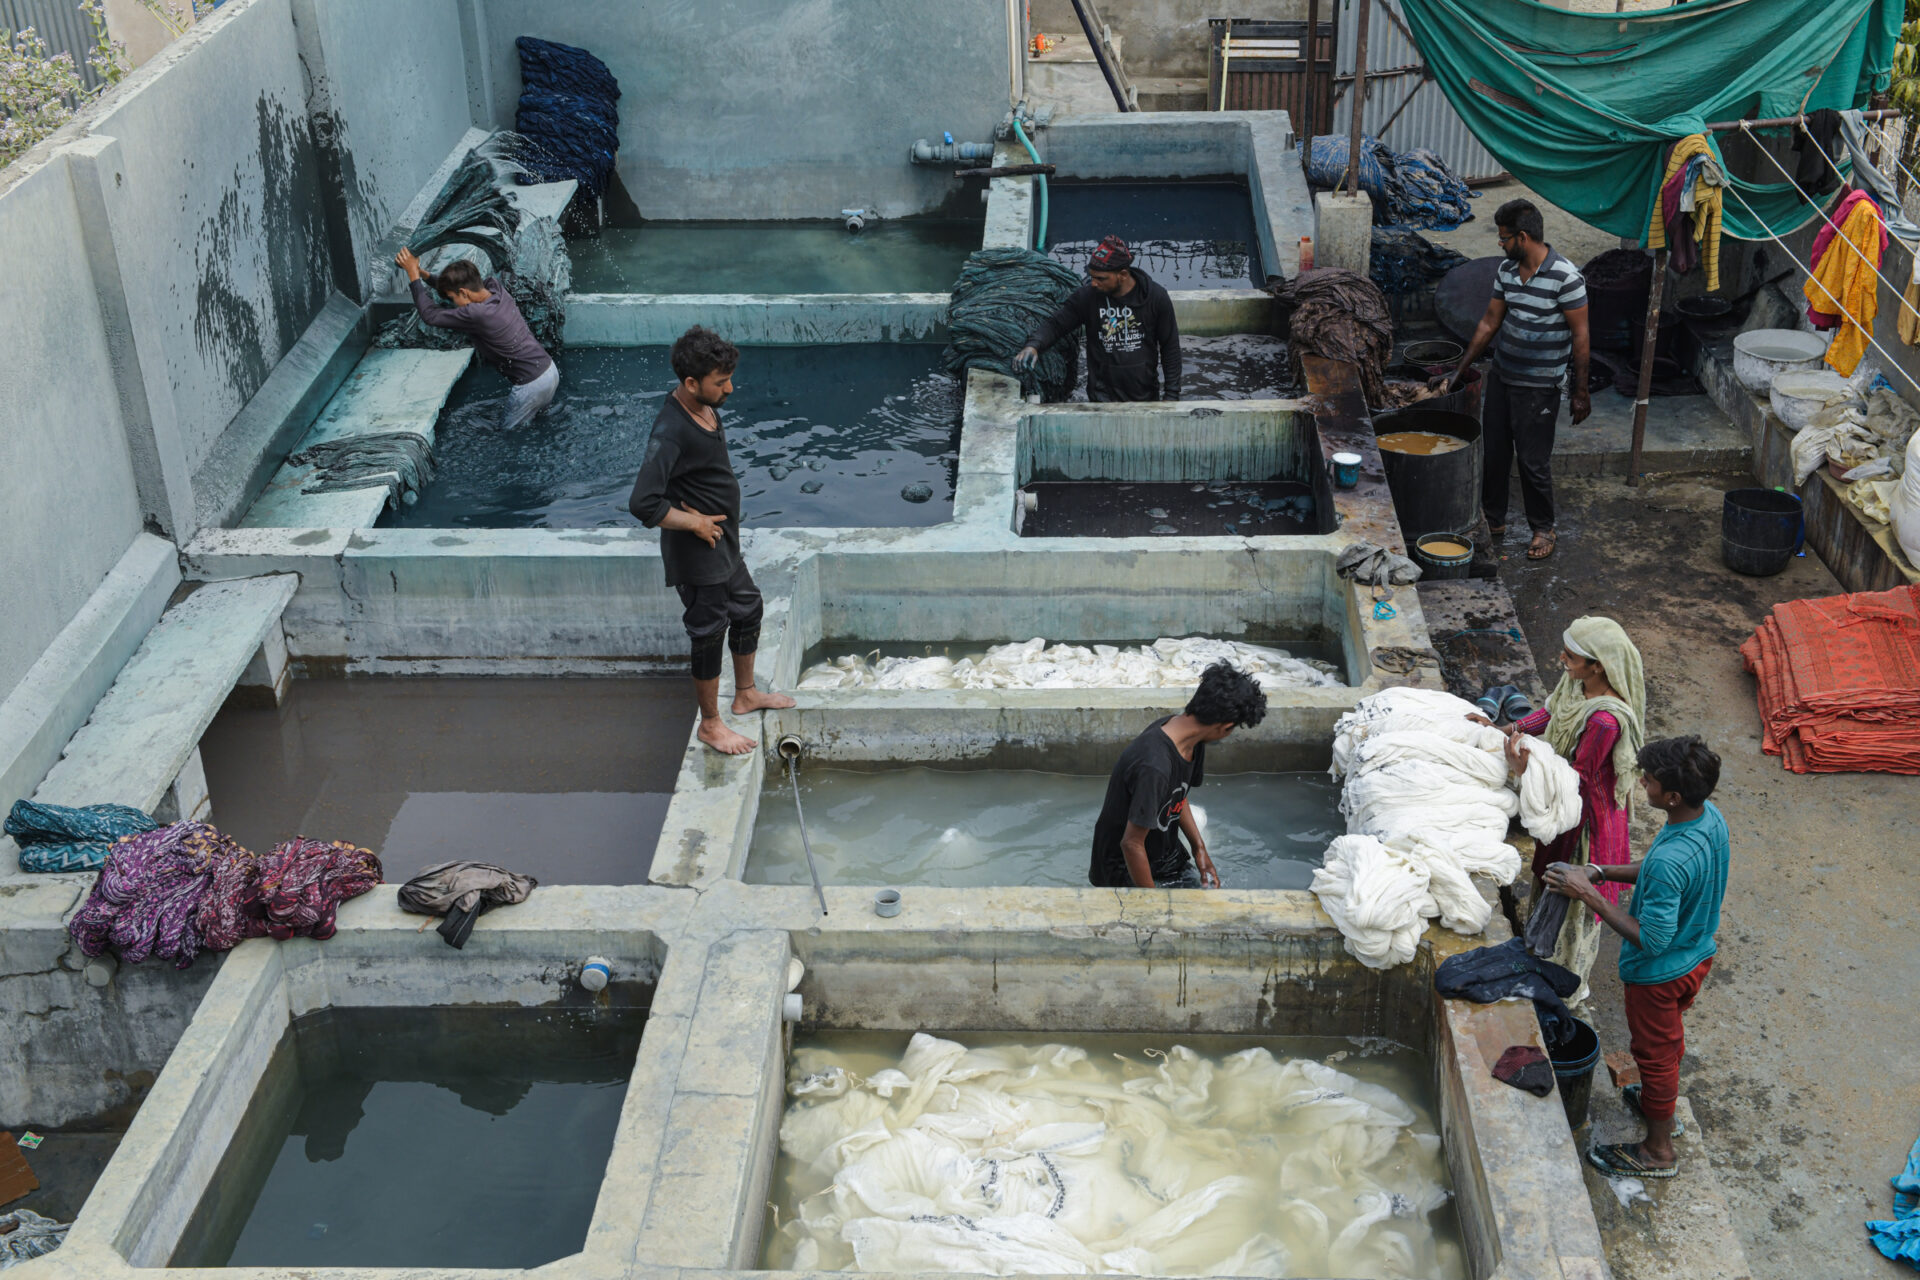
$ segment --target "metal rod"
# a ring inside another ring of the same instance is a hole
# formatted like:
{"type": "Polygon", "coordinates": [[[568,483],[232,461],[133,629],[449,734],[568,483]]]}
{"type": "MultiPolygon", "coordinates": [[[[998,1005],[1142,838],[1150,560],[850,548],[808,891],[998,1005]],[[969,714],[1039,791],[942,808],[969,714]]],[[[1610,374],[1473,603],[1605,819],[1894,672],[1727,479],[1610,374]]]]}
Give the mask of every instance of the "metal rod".
{"type": "MultiPolygon", "coordinates": [[[[1804,115],[1783,117],[1710,123],[1705,127],[1708,132],[1732,131],[1744,128],[1758,128],[1781,127],[1804,123],[1806,119],[1804,115]]],[[[1901,115],[1898,108],[1862,111],[1862,119],[1875,120],[1901,115]]]]}
{"type": "Polygon", "coordinates": [[[827,915],[828,911],[821,880],[812,852],[802,809],[797,777],[798,752],[786,757],[786,761],[805,855],[822,914],[827,915]]]}
{"type": "Polygon", "coordinates": [[[1378,137],[1383,141],[1393,125],[1418,93],[1428,81],[1423,78],[1407,94],[1381,127],[1378,137]]]}
{"type": "Polygon", "coordinates": [[[1133,110],[1120,84],[1116,70],[1111,64],[1083,0],[1070,0],[1084,32],[1088,38],[1093,54],[1114,97],[1119,111],[1124,113],[1133,110]]]}
{"type": "Polygon", "coordinates": [[[1033,176],[1037,175],[1048,176],[1055,174],[1056,166],[1049,163],[1031,163],[1002,166],[975,168],[965,168],[954,171],[956,177],[974,177],[991,178],[1033,176]]]}
{"type": "Polygon", "coordinates": [[[1310,143],[1315,134],[1315,108],[1318,86],[1317,76],[1318,22],[1320,0],[1308,0],[1307,21],[1307,35],[1305,45],[1306,74],[1303,101],[1303,135],[1310,143]]]}
{"type": "Polygon", "coordinates": [[[1359,7],[1356,37],[1352,107],[1349,137],[1349,161],[1346,183],[1349,198],[1358,198],[1363,113],[1366,90],[1369,25],[1369,17],[1375,0],[1353,0],[1359,7]]]}
{"type": "Polygon", "coordinates": [[[1220,89],[1217,110],[1226,111],[1230,63],[1232,48],[1232,18],[1228,17],[1224,32],[1221,52],[1220,75],[1220,89]]]}
{"type": "Polygon", "coordinates": [[[1669,250],[1662,248],[1655,251],[1652,282],[1645,324],[1632,431],[1630,466],[1627,482],[1630,487],[1639,486],[1648,407],[1651,391],[1659,321],[1669,250]]]}

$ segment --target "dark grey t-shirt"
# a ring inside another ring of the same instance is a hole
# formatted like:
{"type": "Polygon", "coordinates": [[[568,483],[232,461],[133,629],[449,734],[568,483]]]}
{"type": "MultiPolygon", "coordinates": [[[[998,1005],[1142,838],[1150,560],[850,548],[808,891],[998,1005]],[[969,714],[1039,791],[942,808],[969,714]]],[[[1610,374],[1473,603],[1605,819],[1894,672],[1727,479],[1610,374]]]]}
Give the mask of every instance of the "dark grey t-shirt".
{"type": "Polygon", "coordinates": [[[482,285],[491,295],[486,301],[462,306],[442,306],[433,291],[422,281],[410,281],[410,289],[419,317],[427,324],[473,335],[476,353],[500,370],[514,386],[521,386],[541,376],[553,362],[550,356],[534,337],[512,297],[496,278],[488,277],[482,285]]]}

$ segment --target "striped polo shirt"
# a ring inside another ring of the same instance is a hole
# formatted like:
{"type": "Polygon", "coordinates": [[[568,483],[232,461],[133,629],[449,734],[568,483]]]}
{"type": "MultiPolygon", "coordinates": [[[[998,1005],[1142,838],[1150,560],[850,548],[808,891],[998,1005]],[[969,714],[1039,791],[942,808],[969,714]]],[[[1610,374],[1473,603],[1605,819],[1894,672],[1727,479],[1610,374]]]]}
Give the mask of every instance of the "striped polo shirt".
{"type": "Polygon", "coordinates": [[[1503,260],[1496,275],[1493,297],[1504,301],[1508,310],[1495,342],[1494,365],[1504,383],[1519,386],[1557,387],[1562,383],[1572,351],[1571,332],[1564,312],[1588,306],[1584,277],[1571,262],[1551,248],[1531,279],[1522,279],[1517,261],[1503,260]]]}

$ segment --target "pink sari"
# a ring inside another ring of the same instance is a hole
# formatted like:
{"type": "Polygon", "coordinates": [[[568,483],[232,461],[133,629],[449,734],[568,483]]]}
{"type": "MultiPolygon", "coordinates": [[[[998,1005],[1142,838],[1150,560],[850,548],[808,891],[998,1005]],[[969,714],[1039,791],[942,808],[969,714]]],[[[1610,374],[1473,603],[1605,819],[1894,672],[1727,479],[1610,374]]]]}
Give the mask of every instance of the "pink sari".
{"type": "MultiPolygon", "coordinates": [[[[1555,862],[1577,861],[1582,833],[1587,837],[1589,860],[1597,866],[1623,865],[1631,861],[1628,811],[1615,803],[1616,779],[1611,757],[1621,732],[1618,722],[1610,712],[1596,710],[1589,718],[1570,761],[1580,780],[1582,823],[1553,840],[1537,846],[1531,870],[1536,878],[1544,876],[1546,867],[1555,862]]],[[[1517,723],[1522,732],[1541,737],[1552,716],[1543,707],[1517,723]]],[[[1626,885],[1609,882],[1598,887],[1601,894],[1616,905],[1626,885]]]]}

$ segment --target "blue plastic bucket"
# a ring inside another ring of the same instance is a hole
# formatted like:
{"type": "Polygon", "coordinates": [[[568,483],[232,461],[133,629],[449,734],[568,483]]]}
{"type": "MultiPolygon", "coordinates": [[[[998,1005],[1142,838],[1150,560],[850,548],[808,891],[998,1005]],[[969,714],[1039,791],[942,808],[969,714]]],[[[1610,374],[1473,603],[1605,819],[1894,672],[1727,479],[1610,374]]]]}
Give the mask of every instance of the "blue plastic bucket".
{"type": "Polygon", "coordinates": [[[1342,489],[1351,489],[1357,486],[1362,458],[1357,454],[1346,452],[1339,452],[1332,455],[1333,481],[1335,487],[1342,489]]]}

